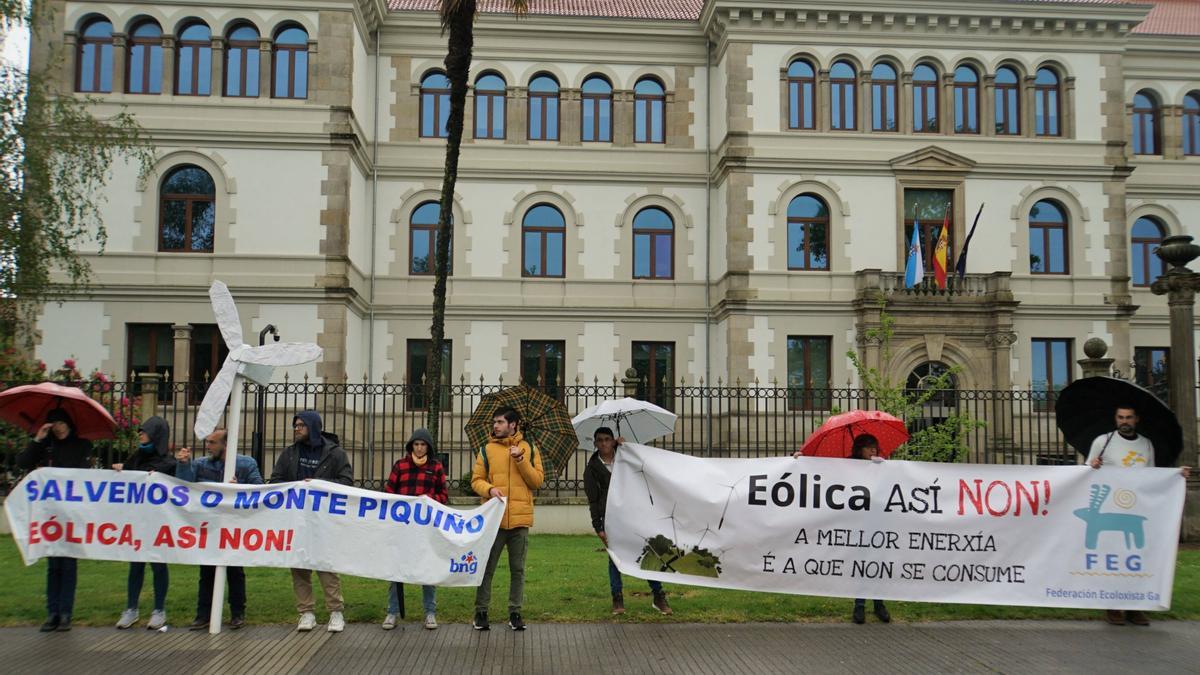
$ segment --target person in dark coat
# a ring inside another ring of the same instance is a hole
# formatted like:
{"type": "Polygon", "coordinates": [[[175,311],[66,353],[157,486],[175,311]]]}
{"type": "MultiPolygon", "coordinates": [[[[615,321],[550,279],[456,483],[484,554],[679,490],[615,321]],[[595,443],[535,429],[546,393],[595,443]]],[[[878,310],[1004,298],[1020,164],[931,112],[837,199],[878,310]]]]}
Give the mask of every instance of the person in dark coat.
{"type": "MultiPolygon", "coordinates": [[[[277,483],[301,480],[320,479],[351,486],[353,480],[352,468],[346,453],[339,444],[337,436],[323,431],[320,415],[314,410],[306,410],[295,414],[292,423],[295,442],[280,454],[272,471],[270,482],[277,483]]],[[[316,626],[315,603],[312,593],[311,570],[292,568],[291,573],[300,618],[297,631],[310,631],[316,626]]],[[[326,608],[330,611],[328,632],[341,632],[344,628],[344,602],[338,575],[332,572],[317,571],[324,592],[326,608]]]]}
{"type": "MultiPolygon", "coordinates": [[[[876,437],[870,434],[862,434],[854,439],[851,450],[850,458],[857,459],[878,461],[879,453],[878,441],[876,437]]],[[[865,624],[865,599],[859,598],[854,601],[852,620],[857,624],[865,624]]],[[[880,622],[890,623],[890,614],[883,601],[878,599],[873,601],[873,611],[880,622]]]]}
{"type": "MultiPolygon", "coordinates": [[[[27,471],[43,467],[87,469],[92,468],[91,459],[93,450],[91,442],[76,435],[74,422],[65,410],[57,408],[47,414],[46,421],[38,430],[29,444],[15,459],[19,467],[27,471]]],[[[77,579],[77,560],[69,557],[49,557],[47,568],[47,620],[41,627],[41,632],[70,631],[77,579]]]]}
{"type": "MultiPolygon", "coordinates": [[[[607,549],[608,544],[604,521],[607,496],[611,477],[612,468],[618,441],[609,427],[598,427],[594,433],[594,443],[596,450],[588,461],[584,471],[584,487],[588,499],[593,529],[607,549]]],[[[625,612],[621,574],[609,557],[608,566],[613,615],[617,615],[625,612]]],[[[648,582],[653,597],[652,606],[663,614],[671,614],[672,610],[669,605],[666,594],[660,582],[652,580],[648,582]]]]}
{"type": "MultiPolygon", "coordinates": [[[[164,473],[168,475],[174,475],[175,461],[169,448],[170,427],[162,417],[152,416],[143,422],[139,430],[139,445],[120,463],[112,464],[115,471],[127,470],[164,473]]],[[[136,624],[139,618],[139,601],[144,582],[146,562],[132,562],[130,566],[127,583],[127,606],[115,626],[119,629],[127,629],[136,624]]],[[[151,630],[157,630],[166,624],[165,604],[169,583],[169,571],[166,563],[152,562],[154,605],[147,628],[151,630]]]]}

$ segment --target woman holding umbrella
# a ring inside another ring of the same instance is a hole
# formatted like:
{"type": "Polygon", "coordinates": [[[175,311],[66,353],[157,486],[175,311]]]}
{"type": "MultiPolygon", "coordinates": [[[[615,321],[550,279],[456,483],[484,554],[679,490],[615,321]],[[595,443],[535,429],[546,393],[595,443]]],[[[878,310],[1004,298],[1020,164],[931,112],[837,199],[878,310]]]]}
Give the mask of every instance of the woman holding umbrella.
{"type": "MultiPolygon", "coordinates": [[[[55,408],[48,413],[43,424],[37,430],[31,442],[16,458],[18,466],[25,470],[47,467],[84,469],[91,468],[92,445],[90,441],[78,437],[72,419],[63,408],[55,408]]],[[[46,632],[70,630],[77,579],[77,559],[65,557],[50,557],[47,566],[47,604],[48,618],[39,630],[46,632]]]]}
{"type": "MultiPolygon", "coordinates": [[[[873,435],[863,434],[854,439],[851,450],[850,458],[877,461],[882,461],[878,440],[873,435]]],[[[865,624],[865,598],[855,598],[852,617],[856,624],[865,624]]],[[[879,620],[884,623],[890,623],[890,614],[882,600],[876,599],[873,602],[874,613],[879,620]]]]}

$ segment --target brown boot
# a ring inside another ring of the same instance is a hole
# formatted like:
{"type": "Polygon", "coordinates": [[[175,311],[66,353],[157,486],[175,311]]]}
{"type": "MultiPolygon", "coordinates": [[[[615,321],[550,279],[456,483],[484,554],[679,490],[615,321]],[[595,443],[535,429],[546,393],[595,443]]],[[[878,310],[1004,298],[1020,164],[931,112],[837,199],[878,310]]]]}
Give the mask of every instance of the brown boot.
{"type": "Polygon", "coordinates": [[[1126,612],[1126,618],[1129,623],[1136,626],[1150,626],[1150,621],[1144,612],[1134,610],[1126,612]]]}
{"type": "Polygon", "coordinates": [[[620,591],[616,593],[612,594],[612,615],[620,615],[625,613],[625,609],[623,601],[623,595],[620,591]]]}
{"type": "Polygon", "coordinates": [[[673,614],[673,611],[669,605],[665,591],[661,591],[653,594],[653,599],[652,603],[654,608],[664,615],[669,615],[673,614]]]}
{"type": "Polygon", "coordinates": [[[1106,610],[1106,621],[1110,624],[1119,626],[1125,624],[1125,620],[1124,613],[1120,610],[1106,610]]]}

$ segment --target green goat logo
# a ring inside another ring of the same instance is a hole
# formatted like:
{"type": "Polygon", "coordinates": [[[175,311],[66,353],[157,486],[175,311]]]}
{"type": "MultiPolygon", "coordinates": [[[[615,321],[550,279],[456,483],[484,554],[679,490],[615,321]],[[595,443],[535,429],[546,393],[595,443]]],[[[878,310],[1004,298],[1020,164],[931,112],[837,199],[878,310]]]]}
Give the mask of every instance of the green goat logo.
{"type": "Polygon", "coordinates": [[[1087,523],[1085,538],[1085,547],[1091,551],[1097,548],[1099,535],[1106,531],[1114,531],[1123,533],[1127,549],[1135,548],[1140,549],[1145,545],[1144,523],[1148,518],[1139,515],[1111,512],[1103,512],[1099,509],[1111,492],[1111,486],[1095,484],[1091,486],[1089,506],[1072,512],[1087,523]]]}

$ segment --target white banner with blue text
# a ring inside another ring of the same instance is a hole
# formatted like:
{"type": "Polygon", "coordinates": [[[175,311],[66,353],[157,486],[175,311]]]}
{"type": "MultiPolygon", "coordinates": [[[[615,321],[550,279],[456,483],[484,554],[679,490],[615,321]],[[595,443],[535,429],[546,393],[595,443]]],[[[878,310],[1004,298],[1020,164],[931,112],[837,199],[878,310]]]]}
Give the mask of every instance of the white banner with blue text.
{"type": "Polygon", "coordinates": [[[1179,469],[1066,466],[988,465],[791,457],[751,459],[699,458],[629,443],[617,451],[604,522],[612,559],[622,573],[653,580],[711,587],[854,598],[1086,608],[1164,610],[1170,605],[1185,488],[1179,469]]]}
{"type": "Polygon", "coordinates": [[[318,480],[259,485],[184,482],[161,473],[45,468],[29,473],[3,504],[17,545],[27,565],[49,556],[110,560],[313,569],[409,583],[448,586],[479,586],[504,510],[504,500],[494,499],[471,511],[452,508],[425,497],[409,497],[366,490],[318,480]]]}

